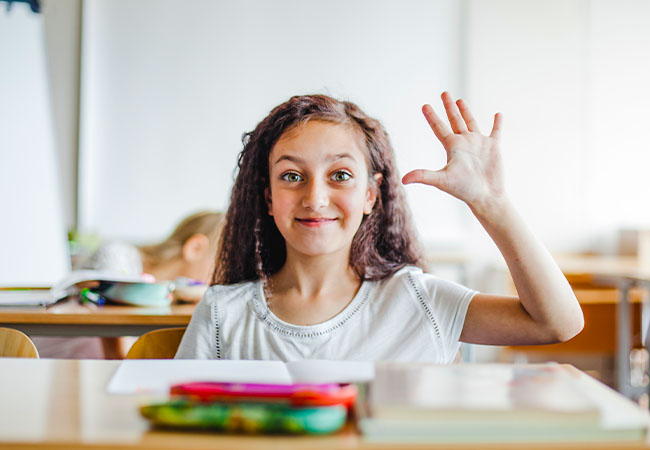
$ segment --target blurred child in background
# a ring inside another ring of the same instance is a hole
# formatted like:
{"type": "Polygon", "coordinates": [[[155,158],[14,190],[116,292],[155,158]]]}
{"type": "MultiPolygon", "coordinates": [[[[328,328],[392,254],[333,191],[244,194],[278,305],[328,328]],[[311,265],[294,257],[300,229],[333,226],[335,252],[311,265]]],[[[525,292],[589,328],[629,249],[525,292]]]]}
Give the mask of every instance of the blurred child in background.
{"type": "MultiPolygon", "coordinates": [[[[214,267],[218,239],[222,226],[223,213],[212,211],[202,211],[191,215],[182,220],[165,240],[156,244],[137,246],[121,241],[109,241],[103,244],[88,258],[80,264],[79,269],[88,269],[105,271],[125,275],[139,275],[143,273],[152,275],[156,281],[176,280],[180,278],[200,282],[204,287],[210,280],[214,267]]],[[[133,340],[122,338],[102,338],[82,337],[78,338],[36,337],[34,341],[38,348],[40,356],[46,358],[87,359],[119,359],[124,357],[133,340]]],[[[193,290],[180,291],[183,300],[198,301],[203,292],[193,290]]]]}

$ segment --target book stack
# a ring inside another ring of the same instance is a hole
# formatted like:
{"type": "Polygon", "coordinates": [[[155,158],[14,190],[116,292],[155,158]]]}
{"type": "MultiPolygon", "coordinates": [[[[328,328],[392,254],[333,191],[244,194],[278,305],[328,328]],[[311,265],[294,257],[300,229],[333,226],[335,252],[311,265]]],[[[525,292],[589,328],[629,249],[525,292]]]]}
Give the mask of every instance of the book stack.
{"type": "Polygon", "coordinates": [[[483,364],[445,366],[422,364],[379,363],[377,367],[375,380],[362,386],[356,409],[358,425],[366,440],[377,442],[447,443],[462,442],[568,442],[613,440],[618,441],[643,439],[650,422],[649,413],[601,383],[574,368],[557,364],[515,365],[483,364]]]}

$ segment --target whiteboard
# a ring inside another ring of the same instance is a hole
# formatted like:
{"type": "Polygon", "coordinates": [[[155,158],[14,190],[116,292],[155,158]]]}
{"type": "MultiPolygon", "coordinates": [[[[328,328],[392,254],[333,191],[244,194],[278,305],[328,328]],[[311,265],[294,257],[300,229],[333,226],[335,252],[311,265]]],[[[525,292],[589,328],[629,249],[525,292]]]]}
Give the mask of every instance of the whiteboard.
{"type": "Polygon", "coordinates": [[[46,60],[43,16],[31,12],[27,4],[14,4],[9,12],[0,9],[0,58],[2,65],[0,72],[0,286],[48,286],[59,280],[69,271],[70,267],[62,204],[60,172],[54,142],[46,60]]]}

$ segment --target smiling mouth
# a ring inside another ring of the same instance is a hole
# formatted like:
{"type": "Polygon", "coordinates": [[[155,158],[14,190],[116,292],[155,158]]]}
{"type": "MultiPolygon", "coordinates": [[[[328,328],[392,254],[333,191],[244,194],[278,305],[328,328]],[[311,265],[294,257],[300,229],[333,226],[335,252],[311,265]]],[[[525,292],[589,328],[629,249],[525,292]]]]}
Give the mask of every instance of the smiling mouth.
{"type": "Polygon", "coordinates": [[[312,227],[316,227],[328,224],[336,221],[338,219],[332,218],[296,218],[295,220],[301,224],[312,227]]]}

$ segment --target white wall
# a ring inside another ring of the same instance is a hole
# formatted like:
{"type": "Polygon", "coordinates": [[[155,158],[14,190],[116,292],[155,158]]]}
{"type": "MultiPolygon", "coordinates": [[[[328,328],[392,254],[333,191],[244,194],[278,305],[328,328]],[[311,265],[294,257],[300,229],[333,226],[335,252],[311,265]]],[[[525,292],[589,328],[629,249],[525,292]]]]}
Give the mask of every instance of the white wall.
{"type": "MultiPolygon", "coordinates": [[[[650,2],[635,0],[550,0],[546,1],[492,0],[469,0],[467,6],[467,98],[485,121],[497,110],[505,114],[503,148],[509,191],[523,213],[549,247],[557,251],[581,251],[616,252],[617,230],[628,227],[650,227],[650,208],[645,206],[650,189],[647,173],[650,162],[650,150],[647,138],[650,71],[650,2]]],[[[482,233],[475,230],[472,234],[478,247],[490,248],[482,233]]]]}
{"type": "Polygon", "coordinates": [[[607,236],[608,230],[614,227],[650,229],[650,172],[650,141],[648,137],[650,122],[650,2],[641,0],[628,0],[620,2],[611,2],[604,0],[594,0],[590,9],[591,59],[591,113],[588,132],[591,137],[589,169],[589,217],[597,236],[607,236]]]}
{"type": "MultiPolygon", "coordinates": [[[[84,10],[80,222],[82,229],[138,242],[161,238],[180,217],[199,208],[226,208],[242,132],[250,130],[275,105],[296,93],[323,92],[353,100],[384,122],[392,136],[402,173],[417,166],[440,168],[445,155],[419,114],[420,104],[431,101],[439,109],[438,93],[446,89],[466,97],[487,132],[494,111],[505,113],[503,148],[509,192],[528,222],[553,251],[615,252],[619,228],[650,227],[650,209],[643,206],[649,189],[645,170],[650,164],[644,128],[648,120],[650,59],[645,56],[650,45],[650,4],[642,0],[483,0],[314,2],[249,0],[241,2],[212,2],[196,0],[179,5],[167,0],[86,0],[84,10]]],[[[469,250],[478,265],[499,257],[495,248],[463,204],[425,187],[407,187],[417,224],[425,241],[436,245],[469,250]]]]}
{"type": "MultiPolygon", "coordinates": [[[[252,129],[273,107],[294,94],[320,92],[355,101],[370,114],[381,119],[391,134],[402,172],[421,164],[438,168],[444,163],[444,153],[419,113],[422,102],[435,101],[443,89],[458,90],[458,3],[452,0],[426,1],[336,1],[324,2],[246,0],[233,2],[148,0],[133,1],[91,0],[85,2],[83,19],[80,224],[83,229],[138,242],[161,238],[180,217],[198,208],[226,208],[242,133],[252,129]]],[[[456,243],[462,238],[461,205],[439,193],[418,187],[408,188],[414,212],[425,240],[456,243]]]]}
{"type": "Polygon", "coordinates": [[[59,280],[69,268],[66,235],[64,224],[58,159],[56,154],[46,62],[44,29],[42,16],[32,13],[26,4],[14,4],[10,12],[0,7],[0,58],[1,64],[0,76],[0,286],[45,286],[59,280]]]}

